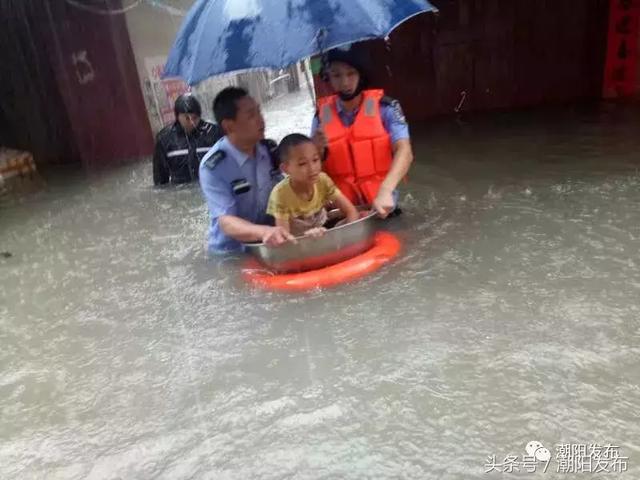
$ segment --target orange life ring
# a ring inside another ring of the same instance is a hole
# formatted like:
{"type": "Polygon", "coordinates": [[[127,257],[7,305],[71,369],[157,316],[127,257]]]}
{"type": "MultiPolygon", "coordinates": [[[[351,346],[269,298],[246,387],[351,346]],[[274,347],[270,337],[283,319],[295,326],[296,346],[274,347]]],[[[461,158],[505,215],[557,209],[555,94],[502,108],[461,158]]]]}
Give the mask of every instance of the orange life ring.
{"type": "Polygon", "coordinates": [[[367,251],[343,262],[319,269],[299,273],[281,274],[273,274],[261,268],[257,261],[253,260],[243,269],[243,276],[245,280],[254,286],[269,290],[290,291],[303,291],[321,287],[330,287],[359,278],[378,269],[397,255],[400,250],[400,242],[396,236],[388,232],[376,232],[373,247],[367,251]]]}

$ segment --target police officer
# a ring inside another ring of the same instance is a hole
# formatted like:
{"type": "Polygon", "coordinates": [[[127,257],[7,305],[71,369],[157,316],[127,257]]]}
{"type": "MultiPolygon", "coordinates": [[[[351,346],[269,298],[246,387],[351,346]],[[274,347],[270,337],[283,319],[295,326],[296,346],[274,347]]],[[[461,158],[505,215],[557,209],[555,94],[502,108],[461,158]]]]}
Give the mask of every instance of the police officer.
{"type": "Polygon", "coordinates": [[[214,98],[213,109],[216,120],[226,134],[202,159],[199,170],[201,187],[208,205],[211,221],[209,232],[208,249],[210,253],[228,252],[241,249],[241,242],[262,242],[276,246],[294,238],[282,228],[273,226],[273,221],[266,213],[268,198],[273,187],[282,177],[275,153],[275,143],[264,140],[265,123],[258,104],[243,88],[227,87],[214,98]]]}
{"type": "Polygon", "coordinates": [[[335,95],[319,99],[318,110],[312,124],[312,138],[326,159],[324,169],[342,190],[353,202],[370,204],[382,218],[397,210],[397,186],[406,175],[413,160],[408,125],[398,101],[384,95],[382,90],[367,89],[363,57],[357,54],[352,47],[332,49],[326,54],[323,76],[330,84],[335,95]]]}
{"type": "Polygon", "coordinates": [[[175,122],[161,130],[157,135],[153,163],[153,179],[155,185],[187,183],[197,179],[200,160],[222,135],[219,127],[201,119],[201,107],[197,99],[190,94],[184,94],[177,98],[174,106],[175,122]]]}

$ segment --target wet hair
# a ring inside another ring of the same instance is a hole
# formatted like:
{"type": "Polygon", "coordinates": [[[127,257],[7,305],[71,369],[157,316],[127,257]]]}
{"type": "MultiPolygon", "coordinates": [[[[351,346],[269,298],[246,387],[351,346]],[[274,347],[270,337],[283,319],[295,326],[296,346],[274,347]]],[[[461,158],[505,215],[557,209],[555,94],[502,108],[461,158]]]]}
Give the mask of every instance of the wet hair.
{"type": "Polygon", "coordinates": [[[308,143],[312,143],[312,140],[307,136],[303,134],[298,133],[294,133],[286,136],[282,139],[278,147],[278,155],[282,163],[283,162],[287,162],[291,151],[291,149],[303,144],[308,143]]]}
{"type": "Polygon", "coordinates": [[[213,102],[213,110],[216,121],[218,125],[222,125],[222,120],[233,120],[236,118],[238,110],[237,101],[249,95],[248,94],[247,90],[237,87],[227,87],[218,93],[213,102]]]}
{"type": "Polygon", "coordinates": [[[195,114],[201,117],[201,106],[197,99],[191,94],[187,93],[179,96],[176,100],[174,106],[174,112],[176,117],[180,114],[195,114]]]}

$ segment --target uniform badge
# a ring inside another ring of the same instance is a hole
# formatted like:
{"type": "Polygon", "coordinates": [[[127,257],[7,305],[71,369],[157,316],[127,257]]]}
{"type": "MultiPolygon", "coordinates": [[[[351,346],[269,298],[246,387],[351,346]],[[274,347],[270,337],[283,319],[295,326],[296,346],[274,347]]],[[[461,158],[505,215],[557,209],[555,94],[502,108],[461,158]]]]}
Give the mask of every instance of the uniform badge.
{"type": "Polygon", "coordinates": [[[406,119],[399,101],[388,96],[384,96],[380,102],[383,105],[391,108],[392,113],[394,121],[405,124],[407,123],[406,119]]]}
{"type": "Polygon", "coordinates": [[[402,108],[400,104],[397,100],[393,100],[391,104],[391,106],[393,113],[394,118],[397,122],[402,123],[407,123],[406,118],[403,112],[402,108]]]}
{"type": "Polygon", "coordinates": [[[251,188],[251,184],[244,178],[231,181],[231,186],[234,194],[238,195],[239,194],[243,194],[248,192],[251,188]]]}

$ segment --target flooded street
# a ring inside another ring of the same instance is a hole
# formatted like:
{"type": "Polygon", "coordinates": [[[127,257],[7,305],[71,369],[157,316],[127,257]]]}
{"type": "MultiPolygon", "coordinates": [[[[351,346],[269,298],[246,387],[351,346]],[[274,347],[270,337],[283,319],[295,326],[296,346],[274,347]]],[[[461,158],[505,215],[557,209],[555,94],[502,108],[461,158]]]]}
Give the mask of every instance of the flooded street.
{"type": "MultiPolygon", "coordinates": [[[[0,260],[0,409],[0,479],[379,479],[590,478],[590,474],[558,473],[556,444],[616,445],[627,459],[626,472],[595,475],[599,478],[639,479],[640,471],[640,111],[612,106],[490,114],[412,127],[416,162],[400,196],[404,215],[387,223],[404,242],[399,259],[364,280],[331,290],[289,295],[250,290],[239,277],[244,258],[205,256],[207,213],[198,186],[153,189],[149,161],[91,177],[62,169],[47,175],[47,189],[29,196],[0,198],[0,250],[13,254],[0,260]],[[522,456],[531,440],[542,442],[553,454],[547,473],[485,473],[488,457],[522,456]]],[[[292,130],[307,132],[311,124],[312,104],[304,92],[293,99],[283,98],[266,107],[269,135],[278,138],[292,130]]]]}

